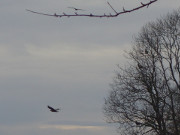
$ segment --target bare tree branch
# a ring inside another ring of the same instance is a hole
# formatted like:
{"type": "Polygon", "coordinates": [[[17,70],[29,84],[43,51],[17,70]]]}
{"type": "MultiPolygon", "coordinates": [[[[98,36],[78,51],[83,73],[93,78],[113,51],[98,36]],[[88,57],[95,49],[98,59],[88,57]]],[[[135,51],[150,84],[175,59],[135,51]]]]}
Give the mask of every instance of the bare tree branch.
{"type": "MultiPolygon", "coordinates": [[[[89,13],[84,14],[75,12],[74,14],[67,14],[63,12],[62,14],[55,14],[57,13],[51,14],[45,13],[33,11],[34,10],[25,9],[29,12],[42,15],[56,17],[78,17],[76,16],[83,17],[92,17],[103,18],[116,17],[123,14],[132,12],[140,9],[146,7],[148,8],[149,6],[150,5],[158,1],[159,0],[151,0],[147,3],[142,3],[141,1],[141,5],[135,8],[128,10],[126,10],[123,6],[123,11],[117,12],[109,2],[107,2],[107,3],[114,12],[114,14],[110,13],[111,14],[105,14],[105,13],[101,15],[93,14],[91,13],[87,14],[89,13]]],[[[72,8],[77,11],[78,10],[82,10],[77,8],[72,7],[70,8],[72,8]]]]}

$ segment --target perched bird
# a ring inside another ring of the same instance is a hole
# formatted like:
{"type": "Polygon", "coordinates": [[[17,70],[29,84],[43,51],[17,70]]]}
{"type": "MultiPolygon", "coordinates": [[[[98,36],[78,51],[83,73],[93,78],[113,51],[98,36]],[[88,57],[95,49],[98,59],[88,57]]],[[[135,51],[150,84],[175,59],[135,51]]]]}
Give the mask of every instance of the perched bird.
{"type": "Polygon", "coordinates": [[[135,121],[136,125],[141,125],[141,123],[136,121],[136,123],[135,121]]]}
{"type": "Polygon", "coordinates": [[[73,9],[76,11],[81,10],[81,11],[85,11],[85,10],[72,7],[67,7],[73,9]]]}
{"type": "Polygon", "coordinates": [[[137,65],[139,69],[142,69],[143,67],[139,62],[138,65],[137,65]]]}
{"type": "Polygon", "coordinates": [[[52,112],[59,112],[60,109],[58,108],[59,109],[55,109],[49,106],[47,106],[50,110],[52,112]]]}
{"type": "Polygon", "coordinates": [[[145,54],[148,54],[148,50],[146,48],[145,50],[145,54]]]}

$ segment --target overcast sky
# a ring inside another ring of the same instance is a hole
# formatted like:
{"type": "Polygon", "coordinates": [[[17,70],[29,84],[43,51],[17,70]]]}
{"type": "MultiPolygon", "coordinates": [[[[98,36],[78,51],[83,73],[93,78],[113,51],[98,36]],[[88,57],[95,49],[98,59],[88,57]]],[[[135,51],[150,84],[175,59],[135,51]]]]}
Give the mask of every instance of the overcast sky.
{"type": "MultiPolygon", "coordinates": [[[[117,64],[123,65],[125,63],[124,54],[124,50],[128,50],[133,42],[133,38],[141,29],[147,23],[153,21],[162,16],[179,8],[180,0],[160,0],[148,8],[145,8],[129,14],[125,14],[116,18],[90,18],[86,17],[58,18],[43,16],[31,13],[25,10],[28,9],[41,12],[55,14],[53,13],[61,14],[62,12],[73,13],[73,10],[67,7],[75,7],[87,10],[80,12],[102,14],[112,12],[112,10],[108,5],[106,0],[1,0],[0,5],[0,99],[0,135],[82,135],[117,135],[115,125],[106,124],[102,109],[104,102],[104,97],[107,96],[110,89],[109,85],[112,81],[116,68],[117,64]],[[59,113],[53,113],[48,110],[47,105],[62,109],[59,113]]],[[[133,8],[138,5],[141,1],[124,0],[108,0],[117,11],[122,11],[122,8],[129,9],[133,8]]],[[[147,2],[150,0],[141,0],[147,2]]]]}

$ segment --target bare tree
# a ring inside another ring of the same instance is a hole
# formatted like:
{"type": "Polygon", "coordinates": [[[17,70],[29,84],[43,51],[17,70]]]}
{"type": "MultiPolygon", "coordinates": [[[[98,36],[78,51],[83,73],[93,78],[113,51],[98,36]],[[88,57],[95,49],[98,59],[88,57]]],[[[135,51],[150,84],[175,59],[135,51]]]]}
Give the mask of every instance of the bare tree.
{"type": "Polygon", "coordinates": [[[108,97],[105,99],[104,112],[108,122],[113,123],[118,123],[120,130],[122,134],[135,135],[180,135],[180,9],[160,19],[155,22],[150,23],[143,27],[142,30],[135,39],[135,43],[130,52],[128,52],[129,64],[124,67],[119,66],[119,71],[117,71],[116,76],[111,86],[111,90],[108,97]]]}
{"type": "Polygon", "coordinates": [[[159,0],[150,0],[149,2],[145,3],[141,2],[140,5],[140,6],[128,10],[123,7],[122,10],[122,11],[115,10],[115,9],[108,1],[107,3],[108,5],[112,10],[114,12],[110,13],[105,13],[101,15],[99,15],[91,13],[80,13],[76,12],[80,10],[82,11],[86,11],[84,9],[80,9],[73,7],[67,7],[70,8],[74,9],[75,12],[72,14],[68,14],[64,12],[61,14],[54,13],[52,14],[45,13],[33,11],[34,10],[25,9],[28,11],[33,13],[47,16],[56,17],[78,17],[76,16],[83,17],[93,17],[102,18],[106,17],[107,18],[112,17],[116,17],[123,14],[133,12],[142,8],[147,7],[148,9],[149,5],[150,5],[158,1],[159,0]]]}

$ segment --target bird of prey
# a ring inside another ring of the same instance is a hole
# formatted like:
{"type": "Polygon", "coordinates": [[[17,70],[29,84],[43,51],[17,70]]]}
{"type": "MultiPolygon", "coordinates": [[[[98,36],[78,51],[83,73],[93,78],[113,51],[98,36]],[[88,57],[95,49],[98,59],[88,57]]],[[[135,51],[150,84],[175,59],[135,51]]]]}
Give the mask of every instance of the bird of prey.
{"type": "Polygon", "coordinates": [[[85,11],[86,10],[76,8],[74,7],[67,7],[73,9],[76,11],[81,10],[81,11],[85,11]]]}
{"type": "Polygon", "coordinates": [[[135,121],[136,125],[141,125],[141,123],[136,121],[136,123],[135,121]]]}
{"type": "Polygon", "coordinates": [[[139,63],[138,64],[138,68],[141,69],[144,67],[139,63]]]}
{"type": "Polygon", "coordinates": [[[146,48],[145,50],[145,54],[148,54],[148,50],[146,48]]]}
{"type": "Polygon", "coordinates": [[[59,108],[55,109],[50,106],[46,106],[50,109],[51,112],[59,112],[60,109],[59,108]]]}

